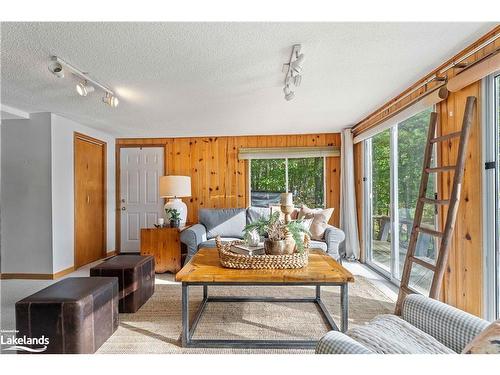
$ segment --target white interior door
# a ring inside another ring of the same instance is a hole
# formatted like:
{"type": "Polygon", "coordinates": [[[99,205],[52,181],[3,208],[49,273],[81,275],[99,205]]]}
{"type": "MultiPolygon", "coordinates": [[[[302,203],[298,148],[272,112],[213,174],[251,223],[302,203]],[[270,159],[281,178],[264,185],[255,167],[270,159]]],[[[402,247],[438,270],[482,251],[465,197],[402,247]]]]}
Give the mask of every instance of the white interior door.
{"type": "Polygon", "coordinates": [[[163,208],[164,204],[163,199],[159,197],[159,177],[163,175],[164,171],[164,149],[161,147],[146,147],[142,148],[121,148],[120,153],[120,188],[121,200],[120,204],[121,214],[121,252],[140,252],[140,229],[153,227],[159,217],[163,217],[163,208]]]}

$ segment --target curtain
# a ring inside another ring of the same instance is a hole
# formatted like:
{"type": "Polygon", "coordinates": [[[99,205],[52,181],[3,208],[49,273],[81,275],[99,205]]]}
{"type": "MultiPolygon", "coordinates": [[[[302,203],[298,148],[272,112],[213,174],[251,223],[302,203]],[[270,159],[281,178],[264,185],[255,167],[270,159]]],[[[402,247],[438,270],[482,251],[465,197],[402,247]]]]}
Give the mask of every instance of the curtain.
{"type": "Polygon", "coordinates": [[[346,259],[359,259],[360,253],[357,218],[354,171],[353,138],[350,128],[342,130],[341,151],[341,170],[340,197],[341,201],[340,208],[340,225],[345,234],[344,250],[346,259]]]}

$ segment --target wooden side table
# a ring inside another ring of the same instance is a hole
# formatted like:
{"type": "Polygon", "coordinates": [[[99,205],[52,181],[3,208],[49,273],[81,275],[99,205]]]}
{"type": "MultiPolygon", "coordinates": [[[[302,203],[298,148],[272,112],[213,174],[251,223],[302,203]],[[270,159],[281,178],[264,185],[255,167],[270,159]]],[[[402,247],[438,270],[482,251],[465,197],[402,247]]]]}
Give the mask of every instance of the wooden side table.
{"type": "Polygon", "coordinates": [[[164,228],[145,228],[141,229],[141,255],[152,255],[155,259],[155,273],[163,273],[168,272],[177,273],[181,268],[181,250],[180,233],[189,226],[184,226],[179,228],[172,228],[168,227],[164,228]]]}

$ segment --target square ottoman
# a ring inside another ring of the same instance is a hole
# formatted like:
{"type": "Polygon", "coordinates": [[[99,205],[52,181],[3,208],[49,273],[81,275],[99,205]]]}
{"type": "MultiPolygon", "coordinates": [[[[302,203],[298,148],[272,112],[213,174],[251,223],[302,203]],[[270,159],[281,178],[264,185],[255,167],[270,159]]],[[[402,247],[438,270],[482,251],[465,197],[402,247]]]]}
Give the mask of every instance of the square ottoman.
{"type": "Polygon", "coordinates": [[[153,256],[130,255],[118,255],[107,260],[90,269],[90,276],[94,276],[117,277],[119,281],[119,312],[124,313],[134,313],[153,295],[155,284],[155,264],[153,256]]]}
{"type": "MultiPolygon", "coordinates": [[[[116,330],[119,322],[118,307],[118,279],[105,277],[92,278],[88,277],[75,277],[62,280],[36,293],[17,302],[15,306],[17,337],[38,338],[43,336],[48,339],[47,349],[41,352],[62,354],[66,353],[79,354],[85,354],[94,353],[116,330]]],[[[44,349],[39,344],[37,348],[44,349]]]]}

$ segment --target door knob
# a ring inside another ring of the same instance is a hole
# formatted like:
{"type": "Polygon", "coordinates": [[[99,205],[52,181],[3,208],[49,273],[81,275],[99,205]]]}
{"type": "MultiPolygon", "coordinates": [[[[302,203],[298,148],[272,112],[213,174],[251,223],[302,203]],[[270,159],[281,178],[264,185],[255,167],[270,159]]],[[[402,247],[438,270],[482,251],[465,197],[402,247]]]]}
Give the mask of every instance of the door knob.
{"type": "Polygon", "coordinates": [[[124,211],[126,210],[126,207],[122,207],[121,210],[124,211]]]}

